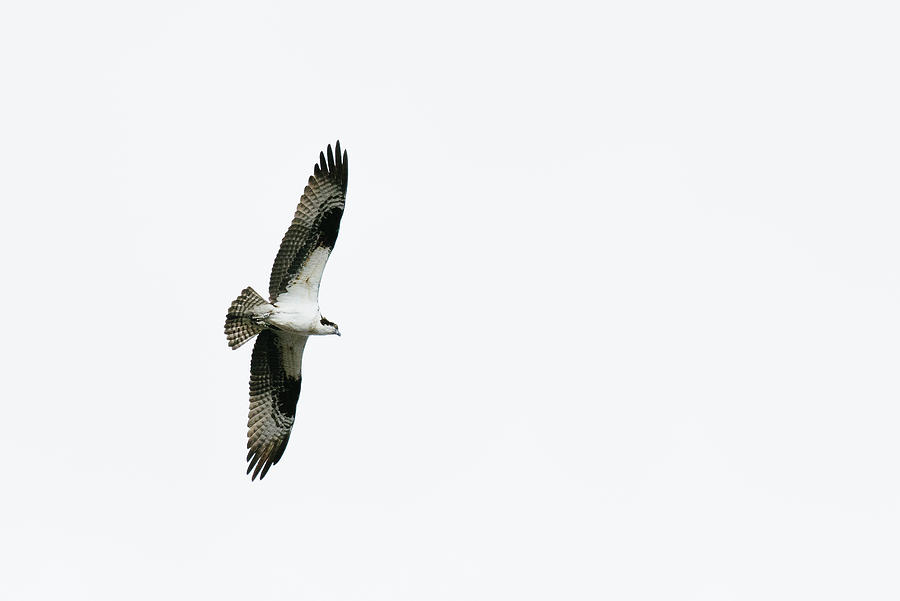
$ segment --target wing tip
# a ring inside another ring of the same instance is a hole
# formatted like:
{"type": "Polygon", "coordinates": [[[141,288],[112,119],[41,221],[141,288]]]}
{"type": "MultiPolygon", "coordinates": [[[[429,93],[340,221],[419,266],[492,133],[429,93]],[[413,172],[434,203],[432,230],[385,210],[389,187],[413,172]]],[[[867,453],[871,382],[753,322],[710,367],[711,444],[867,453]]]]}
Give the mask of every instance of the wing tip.
{"type": "Polygon", "coordinates": [[[337,140],[335,145],[337,166],[336,171],[341,183],[342,191],[346,196],[348,175],[348,156],[345,148],[342,153],[340,140],[337,140]]]}
{"type": "Polygon", "coordinates": [[[251,450],[248,456],[248,464],[246,474],[250,475],[253,470],[251,481],[255,481],[261,470],[265,464],[269,463],[269,459],[268,455],[259,453],[255,450],[251,450]]]}
{"type": "Polygon", "coordinates": [[[257,477],[261,480],[265,477],[271,466],[277,463],[281,456],[274,456],[271,450],[260,453],[255,450],[251,450],[248,454],[248,464],[246,474],[252,476],[250,481],[255,481],[257,477]]]}
{"type": "Polygon", "coordinates": [[[346,176],[347,172],[347,150],[341,147],[341,140],[336,140],[333,147],[330,143],[325,146],[325,150],[319,151],[319,162],[312,166],[314,175],[329,175],[346,176]]]}
{"type": "Polygon", "coordinates": [[[339,138],[333,146],[329,143],[324,151],[320,151],[318,162],[314,165],[313,174],[310,178],[310,184],[314,184],[316,180],[320,180],[323,178],[330,178],[339,182],[342,191],[345,195],[347,190],[348,168],[348,154],[345,148],[343,150],[339,138]]]}
{"type": "MultiPolygon", "coordinates": [[[[335,155],[334,174],[340,183],[342,191],[346,196],[348,173],[348,155],[346,149],[342,149],[340,140],[338,139],[335,144],[335,155]]],[[[329,144],[329,153],[331,147],[329,144]]]]}

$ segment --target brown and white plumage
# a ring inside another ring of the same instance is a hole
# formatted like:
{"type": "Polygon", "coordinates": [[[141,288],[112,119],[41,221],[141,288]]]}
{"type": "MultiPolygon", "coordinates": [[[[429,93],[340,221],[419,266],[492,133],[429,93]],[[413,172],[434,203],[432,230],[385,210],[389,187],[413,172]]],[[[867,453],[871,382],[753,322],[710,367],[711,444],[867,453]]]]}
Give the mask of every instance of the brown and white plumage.
{"type": "Polygon", "coordinates": [[[302,379],[302,356],[309,336],[317,335],[340,334],[337,325],[322,317],[318,304],[318,291],[324,269],[338,234],[346,197],[348,168],[347,155],[336,142],[334,154],[330,145],[320,156],[297,207],[293,220],[283,239],[271,271],[268,302],[248,286],[233,303],[227,312],[225,330],[229,345],[236,349],[258,333],[251,358],[250,407],[248,422],[248,474],[262,479],[284,453],[295,418],[302,379]]]}
{"type": "Polygon", "coordinates": [[[335,243],[344,208],[347,186],[348,166],[346,150],[342,157],[339,140],[336,144],[337,160],[333,157],[331,145],[327,146],[327,156],[320,152],[319,163],[315,165],[313,174],[310,178],[298,205],[290,227],[285,234],[271,271],[269,287],[270,301],[275,302],[280,295],[286,292],[302,278],[312,276],[316,284],[320,281],[324,262],[312,273],[304,273],[304,267],[313,252],[318,248],[326,249],[329,254],[335,243]]]}
{"type": "Polygon", "coordinates": [[[263,478],[271,466],[280,459],[286,447],[295,418],[301,383],[301,360],[307,337],[301,336],[283,337],[271,330],[265,330],[260,333],[254,346],[251,362],[250,395],[250,406],[248,418],[248,474],[256,467],[253,478],[259,474],[263,478]]]}

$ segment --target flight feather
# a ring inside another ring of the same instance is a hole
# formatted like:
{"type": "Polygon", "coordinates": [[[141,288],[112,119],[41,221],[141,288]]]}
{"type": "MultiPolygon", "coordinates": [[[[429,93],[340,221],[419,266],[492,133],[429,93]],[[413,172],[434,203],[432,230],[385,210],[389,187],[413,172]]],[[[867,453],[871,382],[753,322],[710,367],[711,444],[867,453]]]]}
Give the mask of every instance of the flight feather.
{"type": "Polygon", "coordinates": [[[285,234],[271,270],[268,302],[248,286],[231,305],[226,315],[225,333],[230,347],[235,348],[256,337],[252,354],[249,394],[247,473],[262,479],[273,465],[280,460],[288,443],[296,415],[302,379],[302,357],[309,335],[340,334],[337,325],[322,316],[318,304],[318,291],[323,271],[337,238],[344,209],[348,175],[348,159],[338,140],[333,151],[331,145],[321,152],[299,202],[290,226],[285,234]]]}
{"type": "Polygon", "coordinates": [[[273,303],[292,286],[297,284],[314,285],[316,293],[327,258],[336,241],[345,204],[348,176],[348,158],[345,150],[342,155],[340,144],[338,140],[335,155],[330,144],[325,153],[320,152],[319,161],[310,177],[299,202],[291,224],[284,236],[271,271],[269,290],[270,299],[273,303]],[[311,274],[303,270],[317,249],[322,249],[325,260],[317,261],[311,274]]]}

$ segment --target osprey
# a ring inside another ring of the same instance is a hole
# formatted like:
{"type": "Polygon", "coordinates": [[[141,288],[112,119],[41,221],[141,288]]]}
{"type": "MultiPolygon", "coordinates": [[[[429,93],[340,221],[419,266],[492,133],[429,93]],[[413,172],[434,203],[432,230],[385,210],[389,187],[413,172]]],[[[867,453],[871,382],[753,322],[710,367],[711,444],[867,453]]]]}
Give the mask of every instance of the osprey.
{"type": "Polygon", "coordinates": [[[337,141],[334,155],[330,144],[320,156],[297,207],[293,220],[282,241],[271,271],[268,302],[250,287],[245,288],[228,310],[224,329],[230,348],[236,349],[258,334],[252,354],[249,385],[250,403],[248,422],[248,474],[253,471],[252,480],[264,477],[271,466],[279,461],[285,450],[295,418],[301,385],[302,356],[309,336],[340,334],[338,326],[321,315],[318,303],[318,292],[322,274],[337,237],[344,208],[348,177],[348,158],[337,141]]]}

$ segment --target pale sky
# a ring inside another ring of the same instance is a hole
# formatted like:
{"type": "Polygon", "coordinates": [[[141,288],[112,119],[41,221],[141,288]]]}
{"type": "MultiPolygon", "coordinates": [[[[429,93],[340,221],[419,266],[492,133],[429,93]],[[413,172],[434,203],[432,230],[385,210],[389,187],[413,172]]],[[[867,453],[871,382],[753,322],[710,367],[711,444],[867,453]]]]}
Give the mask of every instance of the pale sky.
{"type": "Polygon", "coordinates": [[[43,2],[8,4],[0,11],[0,140],[4,298],[5,482],[0,502],[0,598],[13,600],[230,599],[387,600],[608,599],[621,600],[896,599],[900,594],[900,264],[900,103],[898,9],[890,2],[780,2],[451,3],[341,2],[43,2]],[[250,347],[230,351],[222,331],[226,307],[245,285],[265,292],[271,265],[318,152],[339,138],[350,156],[348,201],[341,232],[323,280],[320,305],[344,336],[312,339],[306,348],[298,419],[284,457],[260,483],[244,476],[250,347]]]}

